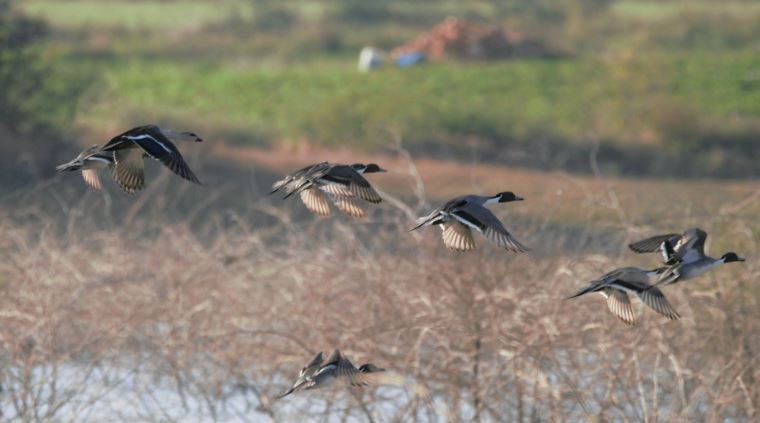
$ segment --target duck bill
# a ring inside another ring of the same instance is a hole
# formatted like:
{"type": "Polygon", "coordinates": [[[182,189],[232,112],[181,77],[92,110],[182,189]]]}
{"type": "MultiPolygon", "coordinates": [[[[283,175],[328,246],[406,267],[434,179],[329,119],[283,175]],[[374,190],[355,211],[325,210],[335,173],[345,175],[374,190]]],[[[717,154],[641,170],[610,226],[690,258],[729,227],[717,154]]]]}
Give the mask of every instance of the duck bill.
{"type": "Polygon", "coordinates": [[[513,201],[523,201],[524,199],[523,197],[515,196],[515,200],[513,201]]]}

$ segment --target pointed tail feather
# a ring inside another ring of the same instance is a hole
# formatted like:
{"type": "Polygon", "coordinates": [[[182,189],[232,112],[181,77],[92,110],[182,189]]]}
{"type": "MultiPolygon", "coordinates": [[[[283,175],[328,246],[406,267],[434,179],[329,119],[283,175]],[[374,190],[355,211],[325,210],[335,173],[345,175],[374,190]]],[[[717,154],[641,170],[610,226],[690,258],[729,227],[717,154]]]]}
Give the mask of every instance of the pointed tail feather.
{"type": "Polygon", "coordinates": [[[591,285],[586,287],[578,289],[578,291],[573,295],[564,298],[565,300],[575,298],[581,296],[585,294],[593,291],[595,287],[594,285],[591,285]]]}
{"type": "Polygon", "coordinates": [[[415,226],[408,230],[410,232],[415,230],[429,223],[438,215],[439,211],[437,210],[430,214],[430,215],[418,218],[415,223],[415,226]]]}
{"type": "Polygon", "coordinates": [[[289,390],[282,394],[276,397],[276,399],[281,399],[291,394],[295,391],[295,388],[290,388],[289,390]]]}
{"type": "Polygon", "coordinates": [[[62,172],[63,171],[70,171],[77,170],[81,167],[76,165],[78,165],[78,163],[69,162],[56,166],[56,171],[62,172]]]}

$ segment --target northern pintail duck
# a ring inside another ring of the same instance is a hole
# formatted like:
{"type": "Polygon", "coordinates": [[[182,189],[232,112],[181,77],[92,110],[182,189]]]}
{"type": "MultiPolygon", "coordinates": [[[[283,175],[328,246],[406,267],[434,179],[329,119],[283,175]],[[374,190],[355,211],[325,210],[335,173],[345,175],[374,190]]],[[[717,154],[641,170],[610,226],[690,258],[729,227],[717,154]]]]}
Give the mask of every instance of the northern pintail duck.
{"type": "Polygon", "coordinates": [[[373,203],[381,203],[381,198],[362,174],[369,173],[386,172],[375,163],[346,165],[323,162],[305,167],[274,183],[270,194],[281,191],[286,192],[285,199],[297,193],[307,208],[312,212],[321,216],[328,216],[330,212],[328,198],[341,211],[353,217],[365,217],[366,213],[361,207],[357,198],[373,203]]]}
{"type": "Polygon", "coordinates": [[[668,234],[654,236],[628,245],[632,250],[641,253],[660,251],[666,264],[671,265],[667,270],[662,273],[655,285],[675,283],[679,281],[691,279],[725,263],[746,261],[733,252],[727,252],[718,259],[705,255],[704,248],[708,233],[698,228],[689,228],[682,234],[668,234]]]}
{"type": "Polygon", "coordinates": [[[83,179],[87,185],[96,190],[100,190],[102,186],[98,175],[97,170],[103,168],[110,167],[114,164],[113,153],[107,152],[103,152],[100,145],[94,145],[81,152],[77,157],[69,162],[60,165],[56,167],[56,171],[81,171],[83,179]]]}
{"type": "Polygon", "coordinates": [[[491,204],[524,200],[511,192],[502,192],[492,196],[466,195],[452,199],[426,216],[417,219],[415,226],[408,231],[413,231],[424,225],[440,225],[444,244],[447,248],[459,251],[473,250],[477,248],[472,235],[473,228],[485,236],[488,240],[501,247],[513,252],[524,252],[529,250],[513,237],[504,227],[499,219],[485,206],[491,204]]]}
{"type": "Polygon", "coordinates": [[[144,157],[150,157],[161,162],[178,176],[197,184],[201,183],[187,164],[179,151],[169,138],[175,139],[199,142],[203,140],[192,132],[176,132],[160,128],[154,124],[136,127],[114,137],[101,148],[105,152],[112,152],[114,160],[114,165],[110,167],[113,178],[126,193],[131,194],[143,188],[145,184],[144,167],[144,157]]]}
{"type": "Polygon", "coordinates": [[[636,294],[643,303],[658,313],[672,320],[677,320],[680,316],[669,303],[663,293],[657,288],[649,284],[650,278],[656,276],[664,271],[664,267],[648,271],[634,267],[625,267],[614,270],[591,282],[585,287],[578,290],[576,294],[568,297],[568,299],[577,297],[590,292],[597,292],[606,298],[609,310],[627,324],[634,324],[637,319],[627,293],[636,294]]]}
{"type": "Polygon", "coordinates": [[[354,366],[348,358],[343,355],[336,349],[322,365],[322,353],[317,354],[310,363],[301,370],[299,376],[290,389],[278,398],[282,398],[294,392],[305,390],[319,389],[334,386],[338,384],[354,387],[364,387],[372,385],[391,384],[403,384],[403,378],[393,372],[389,372],[371,363],[363,364],[358,368],[354,366]]]}

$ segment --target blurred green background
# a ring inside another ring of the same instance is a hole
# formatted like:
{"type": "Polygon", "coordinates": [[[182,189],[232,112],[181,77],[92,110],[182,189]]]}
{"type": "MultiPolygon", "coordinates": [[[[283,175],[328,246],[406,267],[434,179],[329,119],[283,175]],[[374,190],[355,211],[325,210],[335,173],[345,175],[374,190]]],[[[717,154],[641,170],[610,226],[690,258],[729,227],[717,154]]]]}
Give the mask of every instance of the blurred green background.
{"type": "Polygon", "coordinates": [[[760,1],[513,0],[501,1],[252,1],[0,0],[0,151],[5,180],[26,173],[28,181],[51,176],[53,165],[84,145],[98,143],[134,125],[151,122],[196,130],[211,142],[266,147],[284,143],[303,143],[378,151],[394,145],[396,136],[417,156],[468,157],[473,144],[487,160],[515,166],[588,172],[588,153],[598,140],[600,164],[608,174],[711,178],[754,178],[760,175],[760,1]],[[387,50],[406,42],[450,16],[507,30],[537,41],[553,53],[551,58],[516,57],[497,61],[449,61],[399,69],[389,66],[363,75],[355,69],[360,48],[368,45],[387,50]]]}

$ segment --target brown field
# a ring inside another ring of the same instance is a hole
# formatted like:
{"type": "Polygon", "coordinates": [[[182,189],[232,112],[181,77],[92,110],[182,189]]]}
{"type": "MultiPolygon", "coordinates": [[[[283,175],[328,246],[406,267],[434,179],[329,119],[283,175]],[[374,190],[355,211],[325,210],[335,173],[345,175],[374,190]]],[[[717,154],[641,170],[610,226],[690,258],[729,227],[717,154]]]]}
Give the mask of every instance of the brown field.
{"type": "Polygon", "coordinates": [[[267,151],[220,146],[213,151],[216,158],[242,165],[224,174],[214,160],[197,165],[205,187],[194,187],[161,170],[150,169],[148,190],[130,199],[115,190],[108,180],[105,194],[86,193],[78,176],[57,177],[32,191],[7,200],[0,216],[0,318],[2,417],[27,421],[116,421],[264,421],[358,421],[756,421],[760,404],[760,272],[755,251],[760,247],[760,185],[756,182],[671,181],[610,179],[599,175],[581,176],[423,159],[411,162],[401,151],[375,156],[312,149],[267,151]],[[600,296],[562,300],[593,277],[624,264],[654,267],[658,259],[626,252],[625,242],[662,231],[678,231],[696,224],[711,232],[707,248],[714,256],[732,249],[748,259],[745,263],[728,265],[698,279],[666,288],[665,293],[683,318],[674,322],[639,307],[640,323],[630,328],[612,316],[600,296]],[[331,161],[376,161],[391,171],[370,178],[387,196],[365,221],[310,217],[298,202],[262,197],[274,176],[329,155],[331,161]],[[444,250],[436,228],[406,233],[414,215],[456,193],[514,190],[528,201],[493,208],[513,233],[535,251],[522,255],[506,253],[478,238],[480,251],[462,255],[444,250]],[[304,393],[275,402],[313,353],[339,348],[357,364],[369,361],[407,376],[406,386],[304,393]]]}

